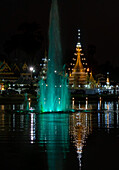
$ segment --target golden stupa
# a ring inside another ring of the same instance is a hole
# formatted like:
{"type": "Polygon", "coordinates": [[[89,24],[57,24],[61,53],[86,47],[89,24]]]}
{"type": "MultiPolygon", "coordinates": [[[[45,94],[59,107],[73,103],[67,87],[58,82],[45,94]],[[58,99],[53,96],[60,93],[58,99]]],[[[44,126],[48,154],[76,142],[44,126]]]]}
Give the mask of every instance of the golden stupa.
{"type": "Polygon", "coordinates": [[[71,74],[69,76],[69,85],[73,88],[85,87],[83,86],[86,85],[87,81],[87,73],[85,71],[81,61],[81,51],[82,51],[81,47],[80,42],[78,42],[76,48],[77,58],[76,63],[71,74]]]}

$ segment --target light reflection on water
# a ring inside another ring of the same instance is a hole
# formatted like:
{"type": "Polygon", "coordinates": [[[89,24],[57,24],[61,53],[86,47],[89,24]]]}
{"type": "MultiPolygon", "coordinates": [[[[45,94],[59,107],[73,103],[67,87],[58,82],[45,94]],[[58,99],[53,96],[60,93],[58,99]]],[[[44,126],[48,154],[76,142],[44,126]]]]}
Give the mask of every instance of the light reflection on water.
{"type": "Polygon", "coordinates": [[[45,152],[47,152],[48,162],[49,169],[62,169],[64,160],[66,159],[67,152],[69,152],[69,114],[65,114],[51,113],[49,114],[40,114],[39,117],[39,124],[38,128],[40,133],[39,132],[38,138],[40,146],[45,146],[45,152]]]}
{"type": "Polygon", "coordinates": [[[82,151],[83,147],[85,144],[85,140],[88,135],[92,132],[92,114],[81,112],[83,113],[76,113],[71,116],[70,125],[71,130],[71,134],[73,138],[73,141],[72,141],[74,144],[76,148],[78,155],[79,162],[79,166],[81,167],[81,163],[82,151]]]}
{"type": "Polygon", "coordinates": [[[118,102],[107,102],[100,100],[96,103],[90,103],[87,98],[84,102],[80,101],[76,105],[74,97],[72,100],[72,109],[77,109],[76,113],[51,113],[47,114],[29,113],[24,112],[20,113],[14,111],[18,109],[22,109],[25,107],[22,105],[0,105],[0,143],[13,143],[17,142],[20,143],[38,144],[39,148],[39,152],[47,153],[46,161],[48,164],[49,169],[62,169],[63,166],[65,170],[65,165],[66,160],[70,161],[68,155],[72,153],[70,146],[72,145],[78,155],[74,158],[79,160],[79,166],[81,169],[81,159],[84,145],[86,147],[86,140],[90,134],[92,134],[95,129],[97,130],[103,128],[107,129],[108,134],[111,128],[117,128],[119,123],[118,118],[118,102]]]}

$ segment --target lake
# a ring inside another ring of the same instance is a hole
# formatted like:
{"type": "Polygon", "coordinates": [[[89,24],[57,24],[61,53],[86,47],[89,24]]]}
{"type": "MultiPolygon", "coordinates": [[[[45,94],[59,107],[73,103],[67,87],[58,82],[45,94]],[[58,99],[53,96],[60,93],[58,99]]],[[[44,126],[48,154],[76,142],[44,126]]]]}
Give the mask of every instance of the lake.
{"type": "MultiPolygon", "coordinates": [[[[14,104],[6,105],[0,105],[0,158],[1,162],[0,166],[2,170],[8,169],[11,170],[33,170],[37,169],[44,170],[66,170],[73,169],[71,170],[88,169],[102,170],[105,169],[119,169],[118,164],[119,142],[119,122],[118,105],[118,101],[105,101],[101,99],[98,101],[93,101],[95,102],[88,101],[88,97],[85,101],[77,101],[76,102],[74,98],[72,99],[71,108],[75,111],[71,113],[42,113],[28,112],[22,111],[24,107],[23,104],[19,105],[14,104]]],[[[31,109],[34,107],[29,103],[31,109]]]]}

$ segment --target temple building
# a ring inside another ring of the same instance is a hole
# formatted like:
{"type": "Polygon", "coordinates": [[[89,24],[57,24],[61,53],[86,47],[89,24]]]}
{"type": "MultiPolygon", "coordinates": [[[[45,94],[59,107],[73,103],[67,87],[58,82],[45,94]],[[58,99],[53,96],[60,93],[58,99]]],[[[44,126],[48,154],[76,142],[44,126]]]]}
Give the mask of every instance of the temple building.
{"type": "MultiPolygon", "coordinates": [[[[72,68],[72,73],[69,74],[69,86],[72,88],[78,89],[79,88],[85,87],[85,86],[87,83],[87,73],[85,68],[84,70],[84,67],[81,61],[81,51],[82,51],[80,42],[78,40],[78,42],[76,46],[76,50],[77,58],[76,63],[73,69],[72,68]]],[[[78,39],[80,39],[80,30],[78,30],[78,39]]]]}
{"type": "Polygon", "coordinates": [[[21,67],[16,64],[17,63],[9,65],[6,61],[0,61],[0,90],[3,90],[13,85],[14,84],[18,84],[22,85],[27,84],[31,84],[32,78],[32,73],[30,72],[28,67],[26,63],[22,64],[24,65],[22,66],[21,67]]]}
{"type": "MultiPolygon", "coordinates": [[[[77,53],[78,52],[74,53],[74,55],[70,63],[70,65],[68,69],[68,72],[71,72],[73,69],[76,63],[77,57],[77,53]]],[[[85,71],[88,69],[89,70],[86,58],[83,52],[82,53],[82,49],[80,55],[82,65],[83,65],[85,71]]],[[[78,30],[78,41],[77,46],[80,42],[80,30],[78,30]]]]}
{"type": "Polygon", "coordinates": [[[29,71],[29,69],[26,63],[24,63],[20,70],[20,76],[18,80],[16,81],[15,82],[16,85],[22,85],[22,86],[26,85],[30,85],[32,81],[32,73],[33,72],[29,71]]]}
{"type": "Polygon", "coordinates": [[[96,86],[96,80],[95,82],[94,78],[92,74],[92,70],[90,73],[89,81],[88,84],[89,88],[95,88],[96,86]]]}
{"type": "Polygon", "coordinates": [[[17,65],[15,63],[14,65],[10,67],[11,66],[7,65],[9,64],[4,61],[2,62],[1,60],[0,65],[0,80],[3,81],[9,81],[13,82],[17,80],[18,79],[20,75],[20,71],[17,65]]]}

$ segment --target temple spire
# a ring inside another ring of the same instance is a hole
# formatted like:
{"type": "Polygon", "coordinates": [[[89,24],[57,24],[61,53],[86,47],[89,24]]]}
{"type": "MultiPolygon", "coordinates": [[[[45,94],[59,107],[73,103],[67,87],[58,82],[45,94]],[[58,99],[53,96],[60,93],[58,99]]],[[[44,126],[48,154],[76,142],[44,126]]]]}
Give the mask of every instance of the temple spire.
{"type": "Polygon", "coordinates": [[[70,84],[72,88],[74,88],[85,87],[83,86],[87,83],[86,76],[87,78],[87,74],[84,69],[81,59],[81,55],[84,55],[80,52],[82,51],[80,40],[80,30],[78,30],[78,41],[76,45],[76,53],[77,57],[75,66],[74,67],[72,70],[72,72],[69,78],[69,86],[70,84]]]}
{"type": "Polygon", "coordinates": [[[74,69],[75,72],[77,69],[81,72],[85,70],[84,69],[81,61],[81,52],[82,50],[80,40],[80,29],[78,29],[78,41],[76,47],[76,51],[77,59],[74,69]]]}
{"type": "Polygon", "coordinates": [[[76,52],[77,50],[77,59],[76,63],[74,67],[74,70],[78,69],[82,72],[84,69],[81,61],[81,57],[80,57],[82,49],[81,50],[80,45],[77,45],[76,52]]]}
{"type": "Polygon", "coordinates": [[[78,29],[78,42],[80,42],[80,29],[78,29]]]}

